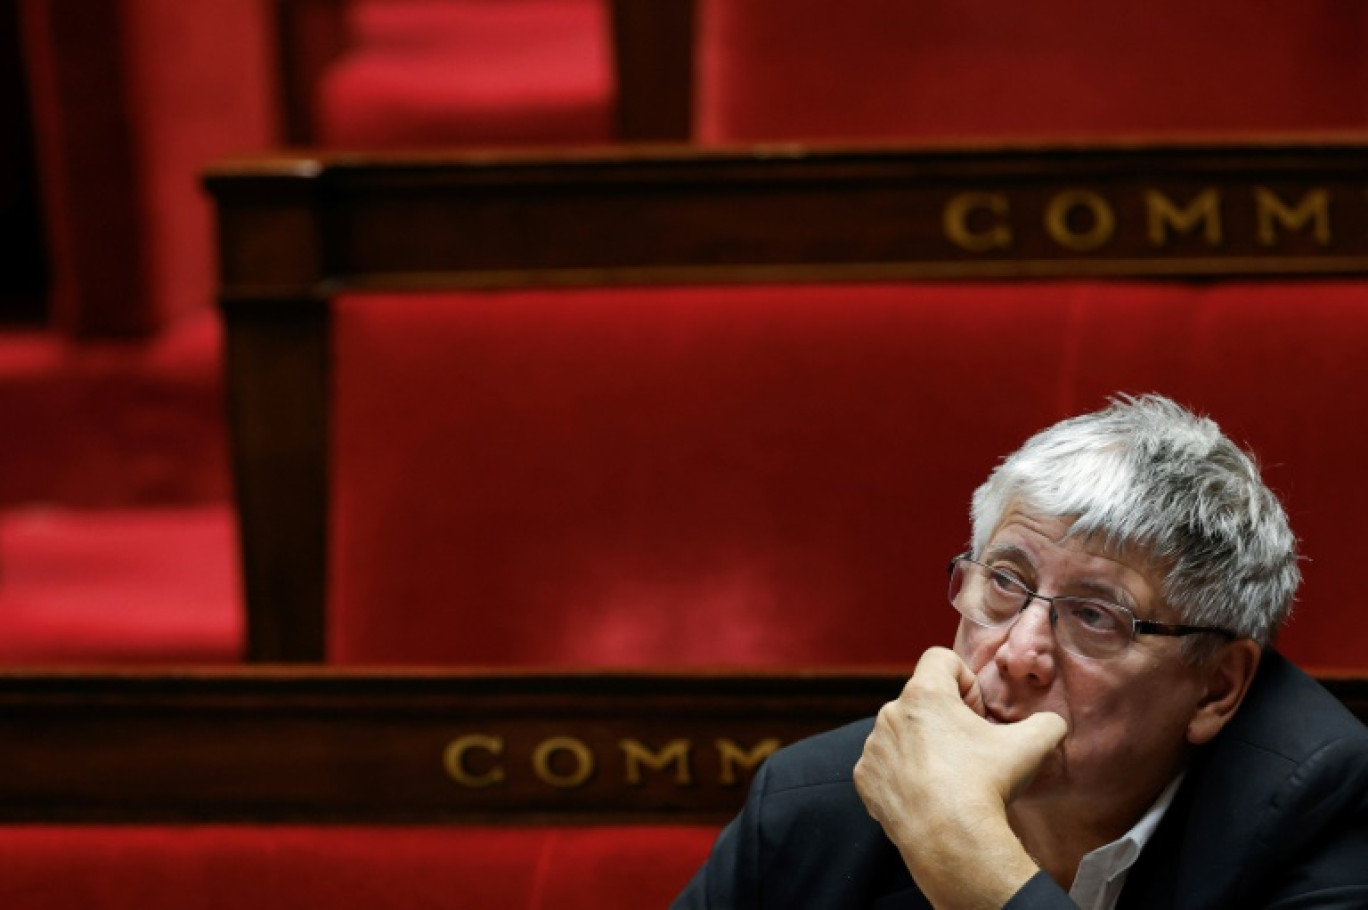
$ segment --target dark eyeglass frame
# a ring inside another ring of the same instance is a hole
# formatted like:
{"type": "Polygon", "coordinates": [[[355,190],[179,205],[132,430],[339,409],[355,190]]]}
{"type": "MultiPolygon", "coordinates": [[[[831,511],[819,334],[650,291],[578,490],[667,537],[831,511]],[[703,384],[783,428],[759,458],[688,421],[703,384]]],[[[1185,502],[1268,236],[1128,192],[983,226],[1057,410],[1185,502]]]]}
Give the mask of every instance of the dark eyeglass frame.
{"type": "MultiPolygon", "coordinates": [[[[1002,628],[1009,625],[1037,599],[1049,604],[1052,625],[1058,621],[1054,601],[1059,598],[1070,600],[1087,599],[1114,608],[1130,620],[1131,634],[1125,646],[1121,647],[1115,654],[1120,654],[1133,642],[1136,635],[1145,634],[1173,637],[1181,637],[1197,634],[1217,634],[1231,642],[1241,636],[1226,628],[1167,623],[1140,619],[1128,608],[1120,604],[1096,598],[1078,598],[1061,595],[1045,596],[1029,588],[1019,579],[970,558],[970,550],[949,560],[948,574],[953,576],[957,563],[966,562],[979,567],[992,575],[1004,577],[1014,587],[1020,588],[1027,596],[1016,616],[998,626],[983,626],[987,628],[1002,628]]],[[[984,625],[976,620],[969,619],[977,624],[984,625]]]]}

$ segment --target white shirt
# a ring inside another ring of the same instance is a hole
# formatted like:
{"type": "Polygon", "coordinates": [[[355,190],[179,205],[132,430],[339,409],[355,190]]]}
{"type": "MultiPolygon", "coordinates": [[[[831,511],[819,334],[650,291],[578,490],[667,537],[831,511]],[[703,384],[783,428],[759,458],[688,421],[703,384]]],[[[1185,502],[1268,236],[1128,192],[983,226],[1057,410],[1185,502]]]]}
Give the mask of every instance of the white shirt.
{"type": "Polygon", "coordinates": [[[1137,860],[1143,848],[1152,836],[1170,805],[1183,778],[1181,773],[1166,788],[1147,812],[1129,831],[1116,841],[1098,848],[1085,855],[1078,868],[1069,895],[1081,910],[1114,910],[1130,869],[1137,860]]]}

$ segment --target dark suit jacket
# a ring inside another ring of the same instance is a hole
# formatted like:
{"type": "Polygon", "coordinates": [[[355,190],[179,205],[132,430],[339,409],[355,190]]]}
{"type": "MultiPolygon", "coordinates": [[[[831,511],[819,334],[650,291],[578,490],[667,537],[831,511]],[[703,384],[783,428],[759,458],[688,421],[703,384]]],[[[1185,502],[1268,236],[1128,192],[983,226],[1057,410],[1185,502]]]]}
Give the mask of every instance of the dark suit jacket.
{"type": "MultiPolygon", "coordinates": [[[[1196,754],[1172,806],[1128,876],[1118,910],[1237,908],[1368,908],[1368,731],[1328,692],[1277,654],[1267,651],[1244,705],[1218,737],[1196,754]]],[[[866,720],[790,746],[771,757],[758,773],[744,810],[720,835],[709,860],[675,902],[674,908],[927,908],[895,849],[868,815],[852,784],[852,770],[874,721],[866,720]]],[[[1008,910],[1038,910],[1074,907],[1065,893],[1042,871],[1007,904],[1008,910]]]]}

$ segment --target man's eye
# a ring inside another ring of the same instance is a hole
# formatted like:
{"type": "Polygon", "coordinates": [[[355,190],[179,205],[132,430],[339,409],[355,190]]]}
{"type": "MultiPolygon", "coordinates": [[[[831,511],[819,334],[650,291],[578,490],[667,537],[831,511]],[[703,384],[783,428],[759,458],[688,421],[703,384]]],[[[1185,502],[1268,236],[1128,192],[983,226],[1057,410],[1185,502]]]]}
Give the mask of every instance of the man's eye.
{"type": "Polygon", "coordinates": [[[993,587],[1004,593],[1013,594],[1020,594],[1025,587],[1024,583],[1010,573],[996,569],[990,573],[990,579],[993,587]]]}
{"type": "Polygon", "coordinates": [[[1079,626],[1093,631],[1111,633],[1121,628],[1121,621],[1114,611],[1102,605],[1087,601],[1078,601],[1069,603],[1067,608],[1070,616],[1079,626]]]}

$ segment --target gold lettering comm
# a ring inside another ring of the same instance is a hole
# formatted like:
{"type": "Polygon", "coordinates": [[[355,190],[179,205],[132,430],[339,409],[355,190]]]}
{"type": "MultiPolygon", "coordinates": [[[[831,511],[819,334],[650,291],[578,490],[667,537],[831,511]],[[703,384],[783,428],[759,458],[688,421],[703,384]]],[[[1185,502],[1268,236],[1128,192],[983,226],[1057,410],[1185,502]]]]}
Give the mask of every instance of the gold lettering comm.
{"type": "MultiPolygon", "coordinates": [[[[1226,222],[1227,194],[1215,187],[1205,187],[1181,198],[1157,189],[1145,189],[1141,195],[1146,243],[1156,251],[1170,246],[1180,237],[1195,236],[1213,250],[1226,244],[1232,231],[1226,222]]],[[[1040,228],[1052,244],[1071,253],[1086,254],[1104,250],[1115,240],[1120,222],[1117,203],[1098,192],[1083,188],[1069,188],[1051,194],[1031,217],[1038,217],[1040,228]]],[[[1003,192],[975,191],[954,195],[941,210],[943,235],[958,248],[974,254],[1013,250],[1018,232],[1031,225],[1031,220],[1019,221],[1021,205],[1014,206],[1012,196],[1003,192]]],[[[1255,220],[1249,231],[1259,247],[1276,248],[1288,235],[1305,234],[1321,247],[1331,244],[1331,194],[1325,187],[1310,188],[1291,201],[1268,187],[1256,186],[1248,190],[1255,220]]]]}
{"type": "MultiPolygon", "coordinates": [[[[503,736],[472,732],[452,740],[443,752],[443,766],[449,778],[467,788],[481,789],[506,785],[508,779],[507,744],[503,736]]],[[[656,748],[632,737],[617,740],[616,750],[621,756],[625,783],[630,786],[644,786],[650,773],[666,775],[676,787],[692,786],[695,781],[694,743],[690,739],[676,738],[656,748]]],[[[537,780],[555,789],[577,789],[589,783],[598,771],[599,757],[587,742],[572,736],[551,736],[538,742],[527,757],[527,763],[537,780]]],[[[751,772],[782,745],[778,739],[766,738],[746,748],[728,737],[713,739],[718,771],[717,782],[723,786],[735,786],[742,782],[743,772],[751,772]]]]}

